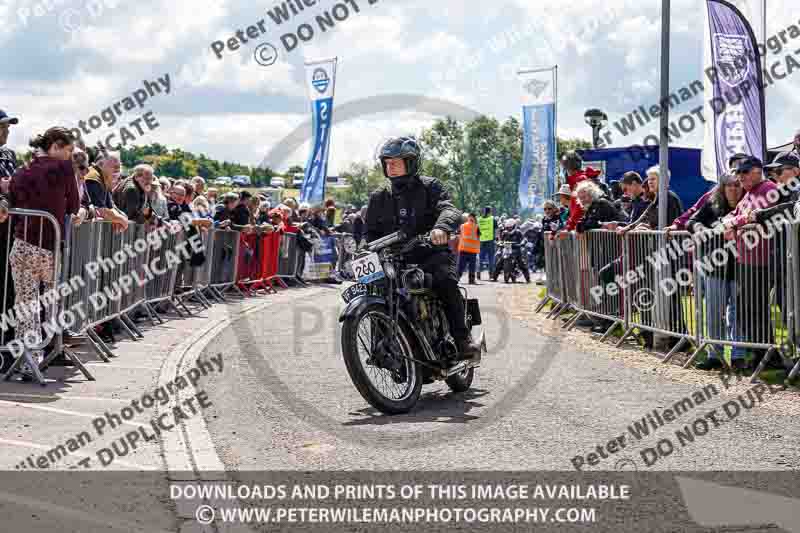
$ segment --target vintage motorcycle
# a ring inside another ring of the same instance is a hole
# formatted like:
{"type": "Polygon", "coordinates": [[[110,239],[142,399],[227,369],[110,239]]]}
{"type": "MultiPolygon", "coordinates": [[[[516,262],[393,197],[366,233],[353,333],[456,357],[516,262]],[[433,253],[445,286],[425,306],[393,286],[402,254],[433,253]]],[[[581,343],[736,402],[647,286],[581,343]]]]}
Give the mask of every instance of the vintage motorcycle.
{"type": "MultiPolygon", "coordinates": [[[[456,362],[453,357],[458,353],[455,341],[451,335],[443,304],[432,291],[432,277],[414,264],[408,264],[404,256],[419,245],[432,246],[429,236],[410,237],[398,231],[375,241],[368,243],[352,262],[354,274],[358,282],[344,291],[342,296],[347,305],[339,317],[342,324],[342,351],[347,370],[357,390],[368,403],[385,414],[399,414],[409,412],[418,401],[422,386],[443,379],[454,393],[468,390],[473,382],[475,370],[480,364],[480,358],[456,362]]],[[[478,299],[469,299],[464,287],[467,328],[482,324],[478,299]]],[[[486,352],[485,335],[482,331],[480,338],[481,356],[486,352]]]]}

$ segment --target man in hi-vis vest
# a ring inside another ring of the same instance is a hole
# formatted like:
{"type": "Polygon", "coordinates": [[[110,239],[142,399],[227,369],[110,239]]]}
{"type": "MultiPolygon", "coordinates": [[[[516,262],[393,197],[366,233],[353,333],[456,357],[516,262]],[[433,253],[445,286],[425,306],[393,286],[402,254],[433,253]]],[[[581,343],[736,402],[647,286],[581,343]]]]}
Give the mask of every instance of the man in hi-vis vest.
{"type": "Polygon", "coordinates": [[[497,222],[494,216],[492,216],[492,208],[487,206],[484,209],[483,217],[479,217],[477,221],[480,233],[480,264],[478,268],[478,279],[480,279],[481,272],[487,268],[490,278],[495,267],[495,238],[497,231],[497,222]]]}
{"type": "Polygon", "coordinates": [[[461,225],[459,239],[459,246],[458,250],[459,254],[458,273],[459,280],[463,274],[465,269],[469,268],[469,284],[475,285],[476,261],[481,250],[480,232],[474,213],[467,214],[467,220],[461,225]]]}

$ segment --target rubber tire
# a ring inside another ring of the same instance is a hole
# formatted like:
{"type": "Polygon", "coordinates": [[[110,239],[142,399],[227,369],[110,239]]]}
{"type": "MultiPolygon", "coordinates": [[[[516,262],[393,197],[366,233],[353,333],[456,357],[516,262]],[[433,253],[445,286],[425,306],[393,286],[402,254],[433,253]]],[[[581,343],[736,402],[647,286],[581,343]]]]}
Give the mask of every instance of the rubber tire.
{"type": "Polygon", "coordinates": [[[513,268],[513,264],[512,260],[506,259],[503,266],[504,274],[504,279],[505,283],[509,283],[509,281],[512,277],[513,268]]]}
{"type": "MultiPolygon", "coordinates": [[[[342,325],[342,352],[348,373],[354,385],[363,398],[372,406],[381,412],[388,415],[402,414],[410,412],[418,401],[420,396],[423,382],[423,370],[421,364],[413,363],[416,367],[415,371],[416,381],[413,385],[411,394],[404,401],[396,401],[388,399],[375,389],[365,372],[358,355],[358,325],[363,316],[371,312],[379,312],[389,322],[389,317],[384,306],[377,303],[367,306],[358,316],[347,318],[342,325]]],[[[404,335],[410,344],[414,342],[405,324],[401,323],[404,335]]],[[[413,346],[408,346],[410,353],[406,355],[413,355],[413,346]]]]}
{"type": "Polygon", "coordinates": [[[445,380],[446,383],[451,390],[456,393],[461,393],[467,391],[471,386],[474,379],[475,368],[470,368],[465,376],[458,374],[451,376],[445,380]]]}

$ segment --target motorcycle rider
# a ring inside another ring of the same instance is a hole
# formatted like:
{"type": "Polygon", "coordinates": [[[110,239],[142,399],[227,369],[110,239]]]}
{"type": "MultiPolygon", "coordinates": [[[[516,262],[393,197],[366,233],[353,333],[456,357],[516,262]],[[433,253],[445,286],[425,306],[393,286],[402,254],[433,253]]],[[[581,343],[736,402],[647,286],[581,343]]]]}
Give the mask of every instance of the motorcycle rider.
{"type": "Polygon", "coordinates": [[[411,236],[429,233],[434,246],[420,246],[410,252],[407,257],[408,263],[417,264],[433,277],[433,289],[444,305],[451,332],[459,352],[458,359],[463,360],[480,357],[480,347],[472,340],[470,332],[466,325],[465,305],[458,283],[455,255],[447,247],[449,235],[457,233],[461,219],[461,213],[451,202],[449,194],[437,179],[421,175],[422,148],[413,137],[394,137],[386,141],[379,150],[378,156],[385,174],[391,184],[371,193],[367,209],[366,238],[370,242],[399,230],[411,236]]]}
{"type": "MultiPolygon", "coordinates": [[[[517,222],[513,217],[505,221],[500,241],[513,243],[512,257],[515,262],[517,267],[522,273],[526,280],[526,284],[530,282],[530,275],[526,264],[522,256],[522,245],[525,238],[522,232],[517,227],[517,222]]],[[[492,277],[492,281],[497,281],[500,273],[504,267],[502,257],[502,248],[498,253],[500,257],[496,257],[496,265],[492,277]]]]}
{"type": "Polygon", "coordinates": [[[537,271],[544,268],[544,232],[541,222],[528,221],[520,227],[527,244],[528,254],[528,262],[529,270],[537,271]]]}

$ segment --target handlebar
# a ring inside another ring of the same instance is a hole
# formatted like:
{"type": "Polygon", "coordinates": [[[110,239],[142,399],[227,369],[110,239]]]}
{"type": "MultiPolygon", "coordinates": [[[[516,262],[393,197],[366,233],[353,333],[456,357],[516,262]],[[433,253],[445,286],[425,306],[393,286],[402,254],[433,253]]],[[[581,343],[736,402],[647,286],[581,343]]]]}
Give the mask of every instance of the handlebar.
{"type": "Polygon", "coordinates": [[[412,247],[418,244],[422,244],[431,243],[431,238],[429,233],[412,236],[410,236],[401,231],[398,231],[385,236],[370,242],[365,245],[365,249],[373,252],[377,252],[391,246],[403,244],[407,247],[412,247]]]}

